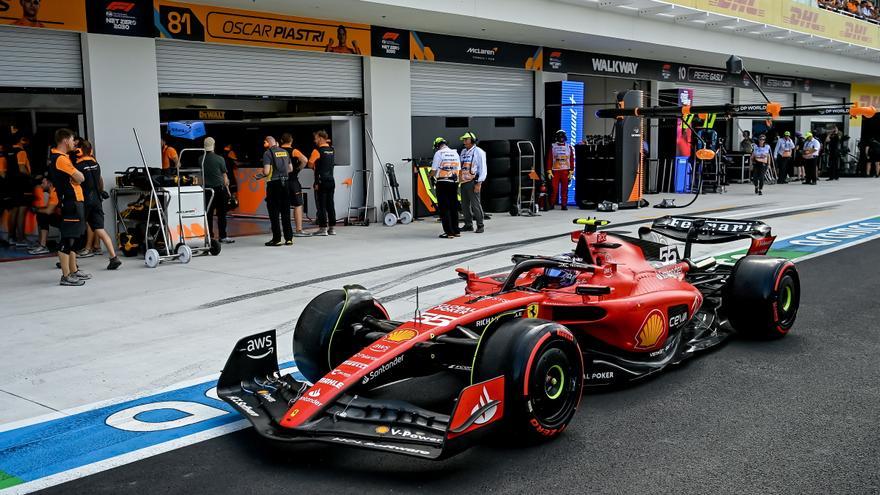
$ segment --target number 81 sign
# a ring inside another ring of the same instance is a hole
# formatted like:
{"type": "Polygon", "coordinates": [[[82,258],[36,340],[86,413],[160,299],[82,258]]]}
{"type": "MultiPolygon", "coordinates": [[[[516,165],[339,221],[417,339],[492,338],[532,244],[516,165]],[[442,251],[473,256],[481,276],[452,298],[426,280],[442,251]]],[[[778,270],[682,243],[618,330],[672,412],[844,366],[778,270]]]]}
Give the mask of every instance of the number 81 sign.
{"type": "Polygon", "coordinates": [[[182,7],[175,7],[163,5],[159,7],[159,28],[161,36],[165,38],[177,39],[195,41],[205,41],[205,33],[203,24],[197,16],[190,8],[182,7]]]}

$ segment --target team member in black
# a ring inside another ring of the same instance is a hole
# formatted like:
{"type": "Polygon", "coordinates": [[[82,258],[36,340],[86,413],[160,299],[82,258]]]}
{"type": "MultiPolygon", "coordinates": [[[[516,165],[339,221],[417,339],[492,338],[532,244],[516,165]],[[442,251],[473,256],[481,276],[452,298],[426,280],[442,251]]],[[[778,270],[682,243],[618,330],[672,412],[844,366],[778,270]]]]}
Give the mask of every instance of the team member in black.
{"type": "Polygon", "coordinates": [[[234,243],[233,239],[229,238],[227,234],[227,209],[230,198],[228,172],[224,158],[215,153],[216,141],[211,137],[206,137],[204,143],[205,157],[203,163],[203,169],[205,178],[204,183],[206,191],[206,206],[210,199],[210,206],[206,213],[209,230],[215,233],[211,236],[223,243],[234,243]],[[213,230],[215,213],[217,217],[218,231],[213,230]],[[212,191],[209,195],[208,190],[212,191]]]}
{"type": "Polygon", "coordinates": [[[315,170],[315,182],[314,186],[319,230],[313,235],[320,236],[335,235],[336,216],[334,199],[335,189],[335,180],[333,175],[335,163],[334,156],[334,149],[330,146],[328,134],[323,129],[314,133],[314,142],[317,148],[312,153],[308,162],[309,167],[315,170]]]}
{"type": "Polygon", "coordinates": [[[95,255],[88,250],[92,243],[93,237],[99,239],[107,249],[109,256],[108,270],[116,270],[122,263],[118,258],[115,251],[114,244],[104,228],[104,215],[102,201],[110,196],[104,190],[100,166],[93,155],[93,145],[87,140],[81,140],[75,168],[84,175],[84,180],[81,185],[83,191],[85,212],[85,222],[94,235],[88,237],[86,246],[79,254],[95,255]]]}
{"type": "Polygon", "coordinates": [[[68,155],[71,150],[75,149],[74,132],[68,129],[59,129],[55,134],[56,147],[50,151],[50,162],[49,171],[52,182],[55,186],[58,194],[61,207],[60,249],[58,253],[62,274],[60,285],[65,286],[80,286],[92,276],[79,270],[76,263],[76,251],[82,248],[81,244],[85,230],[84,196],[81,184],[84,180],[84,175],[75,168],[68,155]]]}
{"type": "Polygon", "coordinates": [[[303,202],[302,187],[297,174],[307,165],[307,159],[299,150],[293,147],[293,136],[289,133],[284,133],[281,137],[281,148],[288,152],[290,156],[293,169],[288,175],[288,186],[290,197],[290,202],[294,212],[294,224],[295,228],[294,233],[294,237],[304,237],[309,235],[303,232],[302,226],[303,216],[303,202]]]}
{"type": "Polygon", "coordinates": [[[287,182],[289,174],[292,170],[290,155],[283,149],[277,146],[276,140],[271,136],[266,136],[264,145],[267,149],[263,157],[263,174],[267,177],[266,194],[267,207],[270,219],[273,238],[264,244],[268,246],[282,246],[281,235],[283,226],[284,244],[293,245],[293,236],[290,215],[290,202],[287,182]]]}

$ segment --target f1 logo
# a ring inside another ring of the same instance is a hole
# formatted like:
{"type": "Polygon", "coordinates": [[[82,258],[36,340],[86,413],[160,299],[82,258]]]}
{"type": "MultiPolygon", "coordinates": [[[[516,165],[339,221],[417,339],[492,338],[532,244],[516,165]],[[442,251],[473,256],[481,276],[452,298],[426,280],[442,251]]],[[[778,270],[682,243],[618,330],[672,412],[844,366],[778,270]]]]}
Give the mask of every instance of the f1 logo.
{"type": "Polygon", "coordinates": [[[106,5],[106,10],[108,11],[123,12],[127,13],[131,11],[135,6],[135,4],[131,2],[119,1],[113,1],[106,5]]]}

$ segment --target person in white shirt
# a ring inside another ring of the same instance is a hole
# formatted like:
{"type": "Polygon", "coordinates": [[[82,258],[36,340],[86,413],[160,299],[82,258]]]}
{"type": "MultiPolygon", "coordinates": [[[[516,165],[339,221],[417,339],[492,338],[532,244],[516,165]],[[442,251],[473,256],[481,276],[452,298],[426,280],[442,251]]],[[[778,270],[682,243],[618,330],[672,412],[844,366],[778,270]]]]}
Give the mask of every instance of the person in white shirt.
{"type": "Polygon", "coordinates": [[[821,145],[819,141],[813,137],[813,133],[809,132],[805,134],[805,141],[803,149],[803,153],[805,172],[805,179],[804,184],[817,185],[817,162],[819,154],[821,150],[821,145]]]}
{"type": "Polygon", "coordinates": [[[484,215],[481,203],[480,193],[482,183],[486,180],[486,152],[476,145],[477,138],[473,132],[467,132],[460,138],[465,147],[460,154],[461,164],[460,188],[462,208],[464,219],[464,225],[460,230],[469,231],[474,231],[473,223],[475,219],[477,228],[474,233],[484,233],[484,215]]]}
{"type": "Polygon", "coordinates": [[[766,143],[766,136],[762,134],[759,136],[757,145],[753,147],[751,158],[753,169],[753,182],[755,185],[755,194],[762,195],[764,183],[764,179],[770,160],[770,145],[766,143]]]}
{"type": "Polygon", "coordinates": [[[788,182],[789,165],[793,156],[796,145],[791,138],[791,134],[789,131],[785,131],[783,137],[777,141],[774,152],[779,176],[777,183],[784,184],[788,182]]]}
{"type": "Polygon", "coordinates": [[[435,179],[435,188],[437,199],[437,207],[444,233],[438,237],[445,239],[459,237],[460,233],[458,221],[458,178],[461,171],[461,160],[457,151],[448,147],[446,139],[439,137],[434,140],[435,153],[432,164],[432,169],[429,176],[435,179]]]}

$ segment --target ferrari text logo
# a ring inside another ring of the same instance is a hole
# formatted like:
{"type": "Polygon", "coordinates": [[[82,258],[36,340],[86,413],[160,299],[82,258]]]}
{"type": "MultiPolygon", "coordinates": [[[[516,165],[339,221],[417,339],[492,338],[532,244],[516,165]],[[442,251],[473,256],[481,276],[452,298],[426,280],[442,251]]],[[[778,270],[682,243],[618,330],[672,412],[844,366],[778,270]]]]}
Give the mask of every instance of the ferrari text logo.
{"type": "Polygon", "coordinates": [[[667,329],[665,320],[661,311],[654,309],[645,320],[636,336],[636,344],[635,348],[640,349],[647,349],[653,347],[659,342],[665,338],[667,329]]]}

